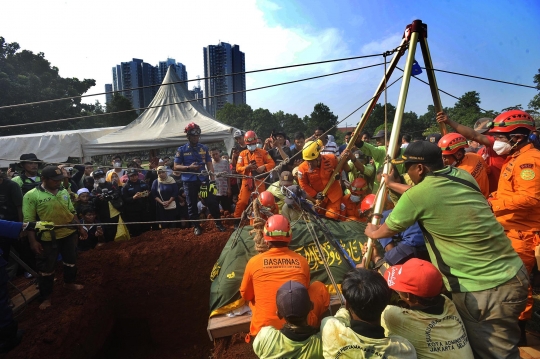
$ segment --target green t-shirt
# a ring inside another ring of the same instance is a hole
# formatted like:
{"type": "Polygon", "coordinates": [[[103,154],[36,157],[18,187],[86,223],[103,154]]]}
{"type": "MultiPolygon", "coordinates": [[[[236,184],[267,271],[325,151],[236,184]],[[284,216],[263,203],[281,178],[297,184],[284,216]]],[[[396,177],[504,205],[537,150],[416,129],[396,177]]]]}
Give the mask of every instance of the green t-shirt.
{"type": "Polygon", "coordinates": [[[407,309],[391,305],[387,306],[382,315],[381,325],[385,328],[385,335],[397,335],[406,338],[415,347],[418,359],[472,359],[474,358],[463,322],[453,302],[448,298],[444,296],[444,308],[442,314],[431,314],[418,310],[407,309]]]}
{"type": "Polygon", "coordinates": [[[466,185],[439,175],[449,175],[469,182],[477,187],[475,180],[468,172],[455,168],[447,167],[425,177],[423,181],[408,190],[402,195],[394,209],[385,222],[391,231],[402,232],[417,221],[422,229],[431,260],[442,274],[446,288],[452,292],[469,292],[487,290],[504,283],[514,277],[523,264],[513,248],[502,227],[495,218],[485,198],[482,193],[466,185]]]}
{"type": "Polygon", "coordinates": [[[278,330],[271,326],[266,326],[261,329],[255,338],[253,344],[253,348],[258,357],[262,359],[316,359],[323,358],[323,353],[321,336],[320,332],[311,336],[307,339],[303,341],[294,341],[288,338],[278,330]]]}
{"type": "Polygon", "coordinates": [[[350,326],[351,322],[350,314],[346,308],[340,308],[334,317],[327,317],[322,320],[321,328],[323,347],[323,354],[325,359],[365,359],[369,358],[404,359],[416,359],[416,352],[414,346],[407,340],[399,336],[392,335],[388,337],[377,339],[371,338],[357,334],[350,326]]]}
{"type": "MultiPolygon", "coordinates": [[[[385,146],[374,146],[368,143],[364,142],[363,146],[359,149],[366,155],[372,157],[374,162],[376,166],[376,170],[383,166],[386,156],[386,151],[387,151],[385,146]]],[[[378,189],[380,184],[375,175],[374,178],[374,184],[372,192],[376,193],[378,189]]],[[[404,164],[395,165],[400,175],[406,172],[405,169],[404,164]]],[[[399,152],[398,157],[402,155],[405,149],[401,148],[399,152]]]]}
{"type": "MultiPolygon", "coordinates": [[[[72,221],[76,212],[70,199],[68,191],[64,189],[58,191],[56,196],[45,190],[41,185],[25,194],[23,198],[23,222],[33,222],[37,220],[53,222],[55,225],[68,224],[72,221]]],[[[54,230],[57,239],[64,238],[72,234],[76,230],[72,227],[62,227],[54,230]]],[[[41,240],[46,241],[51,241],[51,234],[47,231],[41,235],[41,240]]]]}
{"type": "Polygon", "coordinates": [[[281,213],[282,208],[284,204],[285,195],[283,194],[281,190],[281,186],[278,181],[274,182],[274,183],[270,184],[266,190],[267,191],[271,193],[275,197],[276,203],[279,209],[279,213],[281,213]]]}

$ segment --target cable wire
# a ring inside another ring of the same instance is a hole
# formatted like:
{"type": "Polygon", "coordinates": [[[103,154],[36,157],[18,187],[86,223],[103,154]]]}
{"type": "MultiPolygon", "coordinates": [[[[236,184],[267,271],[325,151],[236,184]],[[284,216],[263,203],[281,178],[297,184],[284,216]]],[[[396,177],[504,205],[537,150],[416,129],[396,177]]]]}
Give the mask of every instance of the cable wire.
{"type": "Polygon", "coordinates": [[[250,89],[231,92],[223,94],[205,97],[200,99],[195,99],[171,103],[155,106],[141,107],[141,108],[126,110],[100,114],[95,114],[87,116],[80,116],[61,119],[18,124],[6,125],[0,126],[0,128],[9,128],[51,123],[60,122],[106,116],[116,114],[136,111],[182,104],[201,100],[247,92],[258,90],[290,84],[311,80],[336,75],[356,71],[382,65],[384,64],[382,63],[370,65],[361,67],[332,73],[323,75],[314,76],[302,79],[289,81],[270,85],[262,86],[250,89]]]}
{"type": "Polygon", "coordinates": [[[33,105],[67,100],[104,95],[119,92],[119,93],[148,88],[159,87],[165,85],[172,85],[182,83],[186,83],[195,81],[206,80],[224,77],[242,75],[277,70],[297,67],[336,62],[367,58],[380,56],[384,54],[374,54],[372,55],[367,55],[336,59],[290,65],[270,68],[239,72],[229,74],[217,75],[194,79],[151,85],[130,88],[114,91],[110,91],[99,93],[75,96],[55,99],[38,101],[27,103],[3,106],[0,106],[0,110],[3,109],[33,105]]]}
{"type": "Polygon", "coordinates": [[[483,77],[466,74],[450,71],[437,69],[431,68],[433,69],[422,67],[422,69],[430,70],[451,74],[473,78],[500,83],[506,84],[523,87],[535,89],[539,89],[536,86],[526,85],[511,82],[500,80],[483,77]]]}

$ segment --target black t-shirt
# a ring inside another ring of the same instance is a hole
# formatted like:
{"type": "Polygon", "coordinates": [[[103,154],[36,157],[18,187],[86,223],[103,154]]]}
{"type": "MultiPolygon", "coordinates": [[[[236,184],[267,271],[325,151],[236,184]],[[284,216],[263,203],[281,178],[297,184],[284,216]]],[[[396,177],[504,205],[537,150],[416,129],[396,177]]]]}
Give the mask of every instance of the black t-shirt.
{"type": "MultiPolygon", "coordinates": [[[[83,240],[79,239],[78,244],[78,249],[81,251],[86,251],[92,249],[94,249],[98,243],[98,238],[96,235],[97,227],[99,226],[98,222],[93,224],[85,224],[82,228],[87,231],[88,237],[86,240],[83,240]]],[[[84,220],[80,222],[84,224],[84,222],[84,220]]]]}
{"type": "Polygon", "coordinates": [[[5,177],[0,185],[0,219],[11,221],[19,221],[18,212],[18,207],[22,207],[22,200],[23,198],[20,186],[16,183],[5,177]]]}

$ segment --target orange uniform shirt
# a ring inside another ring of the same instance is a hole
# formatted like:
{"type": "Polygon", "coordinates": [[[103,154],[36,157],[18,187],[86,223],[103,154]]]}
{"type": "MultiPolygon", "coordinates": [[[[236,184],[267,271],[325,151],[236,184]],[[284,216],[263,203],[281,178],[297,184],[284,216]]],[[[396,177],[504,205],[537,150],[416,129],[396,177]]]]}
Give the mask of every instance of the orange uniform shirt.
{"type": "Polygon", "coordinates": [[[540,231],[540,151],[534,148],[532,144],[528,144],[518,152],[508,156],[503,166],[498,186],[498,190],[492,194],[493,199],[490,200],[494,214],[505,230],[533,231],[540,231]]]}
{"type": "Polygon", "coordinates": [[[361,217],[360,213],[360,209],[361,201],[356,203],[350,200],[350,198],[351,194],[346,194],[342,199],[342,203],[345,207],[341,214],[353,220],[362,222],[366,222],[368,220],[364,217],[361,217]]]}
{"type": "MultiPolygon", "coordinates": [[[[250,173],[246,173],[246,168],[250,163],[254,159],[258,167],[265,165],[266,171],[272,170],[275,167],[275,163],[267,151],[263,149],[258,148],[251,152],[246,149],[241,152],[238,158],[236,169],[237,173],[245,175],[250,175],[250,173]]],[[[258,174],[255,170],[252,174],[256,175],[258,174]]]]}
{"type": "Polygon", "coordinates": [[[243,299],[250,302],[250,306],[252,311],[252,317],[250,327],[250,335],[255,336],[263,326],[272,326],[280,330],[286,321],[278,319],[277,312],[276,298],[277,290],[286,282],[290,280],[296,281],[302,284],[308,288],[310,284],[310,272],[307,260],[302,256],[291,250],[287,246],[283,248],[272,248],[266,252],[257,255],[251,258],[247,264],[240,289],[240,293],[243,299]]]}
{"type": "Polygon", "coordinates": [[[457,167],[466,171],[470,173],[474,178],[478,184],[481,191],[486,198],[490,195],[489,178],[488,174],[489,168],[486,162],[481,156],[474,153],[466,153],[465,156],[457,167]]]}
{"type": "MultiPolygon", "coordinates": [[[[307,161],[301,163],[298,168],[298,180],[301,187],[309,196],[314,197],[319,193],[323,191],[338,163],[337,156],[330,154],[328,155],[320,155],[322,160],[320,166],[312,171],[310,171],[307,161]]],[[[335,180],[327,193],[327,197],[332,203],[340,200],[343,195],[339,180],[335,180]]]]}

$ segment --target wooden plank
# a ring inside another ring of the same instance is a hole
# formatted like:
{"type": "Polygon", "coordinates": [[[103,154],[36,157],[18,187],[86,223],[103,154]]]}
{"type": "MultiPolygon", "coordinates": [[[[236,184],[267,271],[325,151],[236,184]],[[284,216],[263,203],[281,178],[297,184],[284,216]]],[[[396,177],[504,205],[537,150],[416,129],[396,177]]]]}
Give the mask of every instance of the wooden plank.
{"type": "Polygon", "coordinates": [[[39,290],[36,286],[36,285],[33,284],[29,286],[29,287],[22,291],[22,293],[24,297],[20,293],[15,296],[12,299],[13,304],[14,302],[13,312],[16,312],[21,309],[25,306],[25,300],[26,298],[26,303],[28,303],[34,299],[39,295],[39,290]]]}
{"type": "MultiPolygon", "coordinates": [[[[249,332],[249,329],[252,315],[246,314],[240,316],[230,317],[223,315],[216,316],[209,319],[208,322],[207,330],[210,340],[213,340],[217,338],[231,336],[236,333],[243,332],[249,332]]],[[[333,297],[330,304],[333,314],[337,311],[341,305],[339,299],[333,297]]],[[[329,315],[328,311],[326,315],[329,315]]]]}

